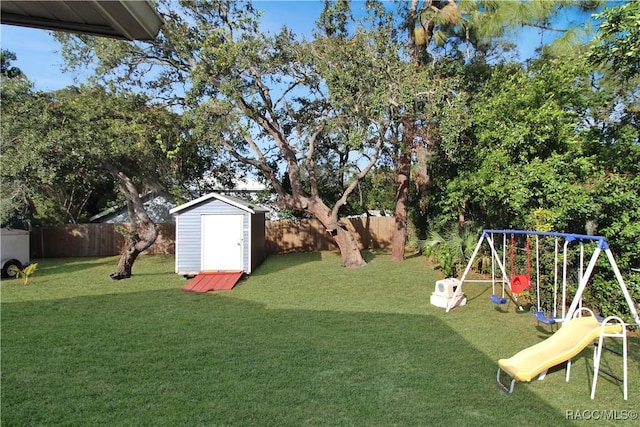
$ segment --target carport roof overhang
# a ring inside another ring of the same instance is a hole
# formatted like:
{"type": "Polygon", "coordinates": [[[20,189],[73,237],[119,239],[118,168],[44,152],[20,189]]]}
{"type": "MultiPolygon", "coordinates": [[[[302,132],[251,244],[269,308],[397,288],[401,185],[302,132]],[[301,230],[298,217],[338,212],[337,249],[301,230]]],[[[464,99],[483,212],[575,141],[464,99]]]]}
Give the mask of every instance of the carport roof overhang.
{"type": "Polygon", "coordinates": [[[116,0],[108,1],[99,0],[85,1],[54,0],[42,1],[26,1],[0,0],[0,16],[2,24],[6,24],[103,36],[132,40],[151,40],[156,37],[163,21],[151,3],[145,0],[139,1],[116,0]]]}

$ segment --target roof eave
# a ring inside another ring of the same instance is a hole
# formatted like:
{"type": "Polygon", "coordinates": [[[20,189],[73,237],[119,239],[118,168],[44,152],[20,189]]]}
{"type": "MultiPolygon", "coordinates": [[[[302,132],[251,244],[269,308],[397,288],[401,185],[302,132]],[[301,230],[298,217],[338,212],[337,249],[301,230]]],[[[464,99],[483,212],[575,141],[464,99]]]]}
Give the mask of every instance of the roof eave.
{"type": "Polygon", "coordinates": [[[194,206],[204,202],[210,199],[214,198],[228,204],[250,213],[254,214],[258,212],[267,212],[267,210],[262,208],[251,205],[241,203],[233,199],[227,197],[223,195],[216,193],[210,193],[205,195],[179,206],[173,208],[168,212],[173,215],[194,206]]]}
{"type": "MultiPolygon", "coordinates": [[[[52,30],[94,35],[129,40],[151,40],[155,39],[163,23],[162,18],[149,1],[133,1],[129,0],[109,1],[96,0],[75,2],[71,1],[53,0],[47,2],[47,8],[54,11],[58,8],[68,10],[82,4],[90,9],[91,13],[83,16],[84,20],[79,19],[52,19],[45,16],[38,16],[37,2],[18,2],[5,0],[0,3],[1,12],[0,17],[1,23],[5,24],[52,30]]],[[[89,13],[85,7],[85,13],[89,13]]]]}

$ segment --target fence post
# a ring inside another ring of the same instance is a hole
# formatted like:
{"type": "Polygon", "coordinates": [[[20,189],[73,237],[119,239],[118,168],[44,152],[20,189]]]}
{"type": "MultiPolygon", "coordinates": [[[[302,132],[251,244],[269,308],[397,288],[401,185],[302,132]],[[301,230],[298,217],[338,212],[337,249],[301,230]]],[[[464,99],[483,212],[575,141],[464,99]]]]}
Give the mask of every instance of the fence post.
{"type": "MultiPolygon", "coordinates": [[[[90,224],[73,224],[39,227],[32,230],[30,238],[32,254],[38,255],[42,258],[75,257],[84,256],[88,257],[111,256],[120,255],[125,238],[116,230],[125,224],[100,223],[90,224]]],[[[336,250],[337,246],[318,219],[304,219],[302,220],[267,220],[265,226],[265,243],[268,254],[336,250]]],[[[356,234],[356,239],[361,249],[390,249],[394,221],[393,217],[343,218],[348,229],[356,234]]],[[[144,253],[151,254],[175,254],[175,223],[158,224],[158,238],[152,247],[144,253]]]]}

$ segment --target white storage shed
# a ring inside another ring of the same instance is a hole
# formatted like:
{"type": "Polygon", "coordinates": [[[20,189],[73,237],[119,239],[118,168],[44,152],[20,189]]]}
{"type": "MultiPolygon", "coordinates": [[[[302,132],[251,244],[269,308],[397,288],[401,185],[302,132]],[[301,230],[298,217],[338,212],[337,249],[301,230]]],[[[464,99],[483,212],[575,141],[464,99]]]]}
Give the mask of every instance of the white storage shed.
{"type": "Polygon", "coordinates": [[[235,197],[212,193],[171,209],[170,213],[176,217],[175,260],[175,270],[178,275],[193,276],[205,271],[241,271],[249,275],[266,257],[265,232],[265,215],[267,210],[235,197]]]}

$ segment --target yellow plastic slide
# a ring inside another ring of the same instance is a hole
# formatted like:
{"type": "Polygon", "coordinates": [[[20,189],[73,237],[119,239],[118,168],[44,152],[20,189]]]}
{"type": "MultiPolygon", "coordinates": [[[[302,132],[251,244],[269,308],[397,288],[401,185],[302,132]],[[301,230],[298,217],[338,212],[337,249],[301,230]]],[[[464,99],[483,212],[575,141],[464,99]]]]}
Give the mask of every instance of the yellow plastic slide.
{"type": "MultiPolygon", "coordinates": [[[[502,359],[498,361],[499,368],[510,375],[516,381],[529,381],[544,371],[563,362],[571,359],[577,355],[594,340],[599,338],[602,324],[594,317],[588,316],[573,319],[566,323],[550,337],[539,343],[525,349],[508,359],[502,359]]],[[[622,324],[612,324],[605,327],[605,333],[621,333],[622,324]]]]}

